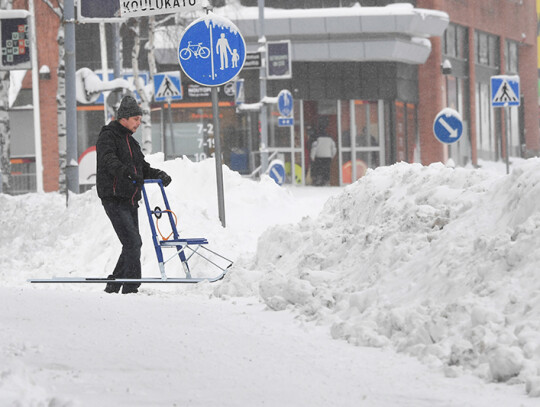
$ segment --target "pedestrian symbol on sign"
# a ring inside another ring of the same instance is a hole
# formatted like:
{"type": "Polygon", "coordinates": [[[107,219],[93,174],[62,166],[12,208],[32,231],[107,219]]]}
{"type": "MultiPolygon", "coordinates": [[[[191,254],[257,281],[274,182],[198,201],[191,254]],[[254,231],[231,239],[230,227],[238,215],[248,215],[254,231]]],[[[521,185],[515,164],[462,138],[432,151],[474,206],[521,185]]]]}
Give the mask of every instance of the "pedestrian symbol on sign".
{"type": "Polygon", "coordinates": [[[237,27],[230,21],[222,17],[209,14],[194,22],[183,32],[178,49],[179,63],[186,75],[196,83],[206,86],[220,86],[234,79],[243,67],[245,61],[246,51],[245,42],[237,27]]]}
{"type": "Polygon", "coordinates": [[[516,102],[519,100],[509,85],[507,81],[503,81],[501,86],[495,96],[494,99],[495,102],[516,102]]]}
{"type": "Polygon", "coordinates": [[[154,77],[155,99],[156,102],[168,101],[169,102],[173,100],[181,100],[182,98],[180,75],[179,72],[169,71],[171,72],[156,74],[154,77]]]}
{"type": "Polygon", "coordinates": [[[519,76],[501,75],[491,77],[491,103],[493,107],[520,106],[520,83],[519,76]]]}
{"type": "Polygon", "coordinates": [[[172,84],[171,80],[167,77],[165,77],[164,81],[163,81],[161,86],[156,95],[158,98],[167,97],[171,98],[174,96],[180,95],[180,93],[178,89],[172,84]]]}

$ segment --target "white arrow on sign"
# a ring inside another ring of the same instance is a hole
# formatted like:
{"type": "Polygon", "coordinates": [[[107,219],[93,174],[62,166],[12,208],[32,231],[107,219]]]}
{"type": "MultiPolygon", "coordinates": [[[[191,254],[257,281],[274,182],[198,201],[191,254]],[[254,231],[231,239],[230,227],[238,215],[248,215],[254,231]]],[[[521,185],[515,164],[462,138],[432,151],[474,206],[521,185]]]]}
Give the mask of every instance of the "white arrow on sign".
{"type": "Polygon", "coordinates": [[[271,169],[272,174],[276,177],[276,179],[280,185],[283,183],[284,179],[281,175],[277,170],[275,167],[271,169]]]}
{"type": "Polygon", "coordinates": [[[451,127],[446,120],[442,117],[441,116],[440,121],[441,123],[445,129],[449,132],[450,136],[450,138],[457,138],[458,136],[458,130],[451,127]]]}

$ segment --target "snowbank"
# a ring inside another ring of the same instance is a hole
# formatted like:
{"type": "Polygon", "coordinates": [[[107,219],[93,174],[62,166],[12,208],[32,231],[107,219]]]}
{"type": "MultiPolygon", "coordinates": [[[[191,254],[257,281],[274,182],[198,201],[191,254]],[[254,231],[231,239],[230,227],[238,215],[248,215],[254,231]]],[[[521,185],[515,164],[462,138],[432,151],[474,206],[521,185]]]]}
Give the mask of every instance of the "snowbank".
{"type": "MultiPolygon", "coordinates": [[[[469,370],[486,380],[525,384],[530,395],[540,395],[540,282],[538,278],[540,259],[540,159],[530,159],[506,177],[478,170],[448,168],[438,164],[427,167],[402,163],[372,171],[337,197],[328,201],[320,217],[303,219],[299,224],[273,227],[261,236],[252,268],[260,275],[259,294],[271,309],[294,309],[310,321],[331,326],[332,337],[363,346],[389,347],[416,356],[430,365],[442,367],[447,375],[453,377],[469,370]]],[[[231,275],[229,281],[217,289],[218,294],[227,291],[227,284],[235,284],[234,292],[239,292],[237,276],[231,275]]]]}
{"type": "MultiPolygon", "coordinates": [[[[390,348],[419,358],[429,366],[442,369],[449,378],[471,372],[488,381],[522,383],[530,396],[540,396],[540,284],[537,273],[540,262],[540,159],[528,159],[506,176],[475,169],[399,164],[374,170],[327,202],[323,209],[305,202],[301,209],[292,193],[266,178],[256,183],[224,168],[226,228],[222,228],[218,218],[214,160],[193,163],[185,159],[164,162],[161,153],[148,157],[152,165],[168,172],[174,180],[167,190],[169,201],[179,218],[180,232],[185,236],[208,238],[212,247],[236,262],[224,280],[215,285],[144,287],[145,295],[167,296],[180,290],[228,299],[232,296],[258,298],[273,310],[291,310],[305,320],[329,328],[333,337],[357,345],[390,348]]],[[[106,276],[114,266],[121,248],[93,189],[86,193],[71,197],[67,208],[64,196],[57,194],[32,194],[13,197],[0,194],[0,285],[8,287],[28,286],[26,279],[59,276],[106,276]]],[[[143,243],[142,260],[145,276],[159,275],[145,211],[139,210],[143,243]]],[[[94,285],[56,285],[56,290],[95,291],[94,285]]],[[[12,377],[25,378],[24,371],[12,377]]]]}

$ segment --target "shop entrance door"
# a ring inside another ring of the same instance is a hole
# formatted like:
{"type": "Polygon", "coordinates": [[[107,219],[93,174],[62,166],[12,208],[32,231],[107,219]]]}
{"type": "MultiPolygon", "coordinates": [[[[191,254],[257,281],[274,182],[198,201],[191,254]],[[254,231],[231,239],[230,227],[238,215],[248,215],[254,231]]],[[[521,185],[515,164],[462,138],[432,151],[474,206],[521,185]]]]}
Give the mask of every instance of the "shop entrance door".
{"type": "Polygon", "coordinates": [[[384,136],[384,101],[340,100],[338,104],[339,118],[339,142],[338,146],[339,154],[339,185],[349,184],[362,177],[366,172],[368,168],[375,168],[384,164],[385,153],[384,136]],[[352,165],[355,161],[356,165],[352,165]]]}

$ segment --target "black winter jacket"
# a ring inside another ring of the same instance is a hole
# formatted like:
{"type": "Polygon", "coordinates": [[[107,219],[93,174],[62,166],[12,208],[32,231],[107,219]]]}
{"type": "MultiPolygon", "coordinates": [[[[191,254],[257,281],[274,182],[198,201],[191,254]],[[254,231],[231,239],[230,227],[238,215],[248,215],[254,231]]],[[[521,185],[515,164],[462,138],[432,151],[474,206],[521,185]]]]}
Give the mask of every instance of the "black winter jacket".
{"type": "Polygon", "coordinates": [[[127,177],[131,173],[136,173],[147,179],[158,178],[161,171],[150,167],[145,160],[139,144],[132,136],[132,132],[117,121],[112,121],[107,125],[103,126],[98,138],[96,147],[97,153],[97,172],[96,183],[98,196],[103,200],[113,200],[126,201],[137,207],[141,197],[141,188],[135,186],[132,180],[127,177]]]}

